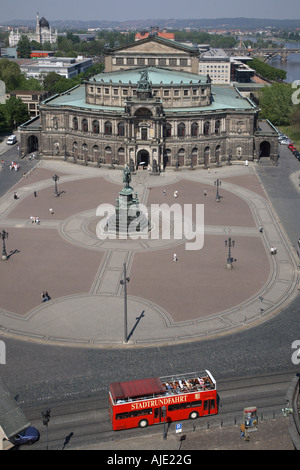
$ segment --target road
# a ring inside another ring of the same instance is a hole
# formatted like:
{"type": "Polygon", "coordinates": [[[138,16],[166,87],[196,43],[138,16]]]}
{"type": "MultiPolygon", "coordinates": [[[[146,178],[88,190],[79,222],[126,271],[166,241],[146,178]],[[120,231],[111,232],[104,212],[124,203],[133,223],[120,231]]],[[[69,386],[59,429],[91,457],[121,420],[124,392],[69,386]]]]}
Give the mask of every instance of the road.
{"type": "MultiPolygon", "coordinates": [[[[14,184],[15,184],[22,178],[23,172],[27,173],[37,164],[37,160],[33,159],[29,160],[28,158],[21,159],[19,156],[18,143],[17,143],[12,146],[7,146],[7,150],[1,155],[1,159],[5,164],[1,163],[0,178],[0,197],[2,197],[7,191],[11,189],[14,184]],[[18,171],[10,170],[10,163],[13,161],[21,166],[18,171]]],[[[3,150],[3,143],[2,148],[3,150]]]]}
{"type": "MultiPolygon", "coordinates": [[[[112,436],[107,415],[107,391],[109,383],[114,381],[155,376],[161,376],[197,370],[209,369],[217,379],[222,391],[223,384],[227,384],[226,407],[224,400],[219,418],[228,411],[234,414],[253,399],[256,405],[264,407],[266,403],[260,401],[261,398],[273,404],[277,411],[285,404],[284,398],[290,377],[299,370],[299,366],[292,365],[292,342],[299,339],[299,320],[300,300],[299,295],[283,312],[258,326],[222,338],[199,341],[175,346],[119,349],[98,349],[58,347],[5,338],[7,354],[6,366],[1,368],[1,376],[31,420],[43,431],[41,421],[41,410],[50,405],[52,412],[51,425],[54,429],[55,419],[61,420],[61,425],[57,425],[59,430],[51,442],[54,448],[63,448],[67,435],[69,442],[64,446],[78,445],[98,439],[103,440],[112,436]],[[234,396],[232,389],[228,390],[228,383],[243,377],[269,377],[269,375],[290,372],[279,389],[275,386],[264,390],[262,394],[248,394],[249,390],[243,384],[243,400],[236,399],[236,409],[230,409],[234,397],[240,396],[238,391],[234,396]]],[[[300,172],[300,164],[287,149],[283,147],[278,167],[259,166],[258,173],[293,244],[300,233],[299,218],[295,216],[299,211],[299,194],[289,174],[300,172]]],[[[6,192],[5,185],[14,184],[12,179],[9,184],[6,178],[18,177],[5,168],[0,173],[0,190],[6,192]]],[[[43,446],[45,442],[42,438],[38,445],[43,446]]],[[[11,154],[5,156],[10,162],[11,154]]]]}
{"type": "MultiPolygon", "coordinates": [[[[131,429],[119,432],[112,431],[108,415],[107,396],[100,398],[83,399],[64,404],[60,403],[53,403],[51,410],[51,416],[48,427],[48,449],[53,450],[62,450],[85,449],[98,444],[105,445],[105,442],[140,438],[142,433],[150,439],[163,433],[163,425],[151,426],[145,429],[131,429]]],[[[255,404],[259,411],[259,422],[282,416],[281,409],[286,406],[285,396],[288,384],[294,373],[290,371],[285,373],[277,373],[232,379],[225,379],[218,382],[219,404],[219,415],[200,418],[192,421],[188,420],[183,423],[185,432],[194,432],[224,426],[240,425],[242,417],[242,410],[246,407],[255,404]]],[[[41,430],[41,440],[32,447],[20,445],[19,450],[41,450],[46,448],[47,442],[46,427],[41,425],[40,407],[25,409],[27,417],[31,420],[33,425],[41,430]]],[[[168,430],[169,434],[174,434],[176,424],[172,423],[168,430]]],[[[158,450],[155,446],[153,450],[158,450]]]]}

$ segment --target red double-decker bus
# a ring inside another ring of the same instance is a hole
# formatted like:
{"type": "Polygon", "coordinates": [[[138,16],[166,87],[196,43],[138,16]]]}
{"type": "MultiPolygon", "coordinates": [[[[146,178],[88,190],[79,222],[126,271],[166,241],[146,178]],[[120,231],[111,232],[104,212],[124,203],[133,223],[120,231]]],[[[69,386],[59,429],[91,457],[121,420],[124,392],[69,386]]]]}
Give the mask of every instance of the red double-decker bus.
{"type": "Polygon", "coordinates": [[[187,419],[194,419],[198,417],[213,414],[217,414],[218,410],[216,382],[211,373],[207,370],[203,373],[191,373],[165,377],[111,383],[109,393],[109,413],[112,424],[113,430],[119,430],[137,427],[143,428],[150,425],[166,422],[170,422],[187,419]]]}

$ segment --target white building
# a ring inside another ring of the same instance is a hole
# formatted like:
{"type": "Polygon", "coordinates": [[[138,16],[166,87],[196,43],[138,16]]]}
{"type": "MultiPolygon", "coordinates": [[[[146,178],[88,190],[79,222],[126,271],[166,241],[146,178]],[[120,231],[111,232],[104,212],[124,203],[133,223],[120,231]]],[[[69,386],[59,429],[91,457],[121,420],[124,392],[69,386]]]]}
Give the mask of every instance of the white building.
{"type": "Polygon", "coordinates": [[[35,33],[24,33],[22,30],[20,33],[18,29],[10,31],[9,38],[9,47],[16,47],[19,41],[23,35],[27,36],[30,41],[36,41],[41,44],[48,42],[51,44],[57,42],[58,33],[57,30],[52,30],[47,20],[43,16],[40,20],[38,12],[37,15],[36,29],[35,33]]]}
{"type": "Polygon", "coordinates": [[[199,64],[199,75],[208,75],[214,84],[230,84],[231,66],[230,59],[228,55],[221,49],[211,49],[201,54],[200,53],[199,64]]]}
{"type": "Polygon", "coordinates": [[[69,79],[79,74],[80,73],[84,73],[87,69],[93,65],[93,61],[89,58],[84,60],[82,56],[75,58],[66,58],[48,57],[37,59],[35,59],[28,63],[24,64],[20,66],[20,70],[25,74],[27,78],[31,78],[42,79],[44,75],[46,75],[51,72],[54,72],[69,79]]]}

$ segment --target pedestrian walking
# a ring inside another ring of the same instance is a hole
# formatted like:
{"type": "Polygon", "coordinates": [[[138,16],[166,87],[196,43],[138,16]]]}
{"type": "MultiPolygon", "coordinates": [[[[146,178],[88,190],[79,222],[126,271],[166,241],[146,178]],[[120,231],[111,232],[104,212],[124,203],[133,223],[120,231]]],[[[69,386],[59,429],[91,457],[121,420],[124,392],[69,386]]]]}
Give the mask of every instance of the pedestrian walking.
{"type": "Polygon", "coordinates": [[[17,199],[18,199],[17,193],[15,191],[14,196],[15,201],[17,199]]]}
{"type": "Polygon", "coordinates": [[[33,194],[36,199],[37,196],[37,192],[35,191],[34,190],[33,194]]]}
{"type": "Polygon", "coordinates": [[[174,194],[174,198],[177,198],[178,196],[178,191],[175,191],[174,194]]]}
{"type": "Polygon", "coordinates": [[[205,189],[204,191],[204,196],[208,195],[207,194],[207,191],[205,189]]]}
{"type": "Polygon", "coordinates": [[[50,296],[49,295],[47,290],[45,293],[45,296],[47,301],[51,300],[50,296]]]}
{"type": "Polygon", "coordinates": [[[163,195],[166,196],[166,192],[167,191],[163,190],[163,195]]]}
{"type": "Polygon", "coordinates": [[[54,213],[52,208],[49,208],[50,215],[51,214],[53,214],[54,213]]]}
{"type": "Polygon", "coordinates": [[[173,255],[173,261],[176,262],[177,262],[178,258],[177,260],[177,256],[175,252],[173,255]]]}

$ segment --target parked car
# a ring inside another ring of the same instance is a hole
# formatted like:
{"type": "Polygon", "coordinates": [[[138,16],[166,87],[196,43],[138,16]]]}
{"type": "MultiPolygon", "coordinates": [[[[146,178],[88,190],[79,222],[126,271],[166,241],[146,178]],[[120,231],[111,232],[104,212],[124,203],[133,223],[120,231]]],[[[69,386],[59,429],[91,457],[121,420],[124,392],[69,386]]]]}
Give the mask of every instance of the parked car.
{"type": "Polygon", "coordinates": [[[299,152],[298,151],[296,147],[292,149],[292,153],[295,155],[295,153],[299,152]]]}
{"type": "Polygon", "coordinates": [[[290,143],[288,146],[288,147],[291,151],[296,149],[294,145],[295,144],[290,143]]]}
{"type": "Polygon", "coordinates": [[[299,162],[300,160],[300,152],[298,151],[297,150],[294,154],[294,155],[298,160],[299,162]]]}
{"type": "Polygon", "coordinates": [[[7,145],[12,145],[16,143],[17,141],[17,139],[15,135],[12,135],[8,137],[7,141],[7,145]]]}
{"type": "Polygon", "coordinates": [[[28,427],[28,428],[16,435],[14,439],[14,443],[15,445],[28,444],[28,445],[33,444],[33,443],[38,441],[40,437],[40,433],[39,432],[35,427],[31,426],[28,427]]]}
{"type": "Polygon", "coordinates": [[[287,138],[283,138],[278,140],[279,142],[279,144],[286,145],[288,145],[292,142],[287,138]]]}

